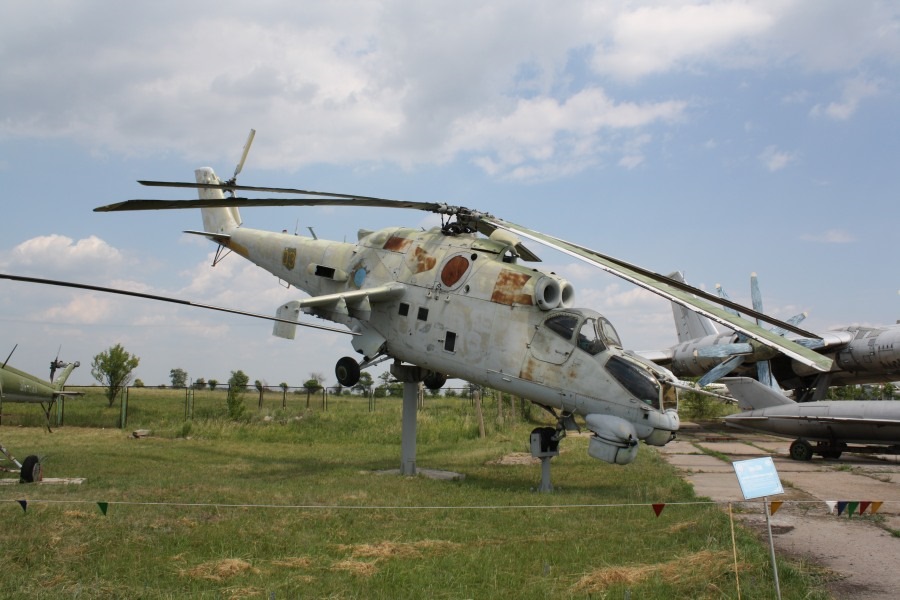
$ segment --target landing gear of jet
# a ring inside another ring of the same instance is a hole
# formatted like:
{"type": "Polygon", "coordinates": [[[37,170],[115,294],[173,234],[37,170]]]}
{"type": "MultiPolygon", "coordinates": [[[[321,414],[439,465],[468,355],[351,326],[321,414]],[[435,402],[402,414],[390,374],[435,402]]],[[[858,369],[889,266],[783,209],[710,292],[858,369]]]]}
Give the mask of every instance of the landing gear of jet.
{"type": "Polygon", "coordinates": [[[810,461],[813,455],[813,448],[805,439],[798,439],[791,444],[789,450],[790,457],[794,460],[801,461],[810,461]]]}
{"type": "Polygon", "coordinates": [[[360,376],[360,366],[354,358],[350,357],[344,357],[338,360],[335,369],[335,374],[338,381],[343,387],[353,387],[359,382],[360,376]]]}
{"type": "Polygon", "coordinates": [[[32,455],[27,456],[21,464],[1,443],[0,445],[0,453],[8,459],[16,468],[0,466],[0,471],[4,471],[14,473],[19,473],[20,477],[20,483],[26,483],[39,482],[43,480],[43,468],[39,457],[32,455]]]}
{"type": "Polygon", "coordinates": [[[29,483],[42,481],[43,468],[38,457],[34,455],[28,455],[23,462],[20,473],[20,483],[29,483]]]}

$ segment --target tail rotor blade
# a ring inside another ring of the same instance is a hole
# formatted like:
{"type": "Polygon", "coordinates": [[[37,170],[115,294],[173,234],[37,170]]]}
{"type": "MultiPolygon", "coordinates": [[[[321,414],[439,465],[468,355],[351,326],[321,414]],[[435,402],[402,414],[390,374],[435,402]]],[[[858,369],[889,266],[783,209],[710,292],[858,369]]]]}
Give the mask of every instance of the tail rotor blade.
{"type": "Polygon", "coordinates": [[[256,131],[255,129],[251,129],[246,142],[243,148],[242,155],[238,163],[234,172],[233,179],[235,181],[237,177],[241,172],[248,155],[250,148],[255,136],[256,131]]]}

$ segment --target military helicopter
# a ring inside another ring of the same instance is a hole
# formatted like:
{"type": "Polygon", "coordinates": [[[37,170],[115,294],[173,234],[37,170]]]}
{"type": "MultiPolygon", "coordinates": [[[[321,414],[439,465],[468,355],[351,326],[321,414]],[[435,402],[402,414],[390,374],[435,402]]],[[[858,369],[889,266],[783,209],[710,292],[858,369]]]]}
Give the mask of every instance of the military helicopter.
{"type": "MultiPolygon", "coordinates": [[[[0,367],[0,406],[5,402],[14,402],[39,404],[43,410],[47,430],[50,431],[50,413],[55,403],[64,396],[78,395],[78,392],[65,392],[63,387],[71,372],[81,364],[79,362],[67,363],[60,360],[58,356],[50,363],[50,381],[45,381],[39,378],[9,366],[8,363],[17,347],[16,345],[0,367]],[[63,370],[54,380],[55,372],[61,368],[63,370]]],[[[0,443],[0,452],[15,466],[15,470],[4,467],[3,470],[20,473],[20,481],[25,482],[41,481],[42,477],[42,468],[39,457],[32,455],[27,456],[24,461],[20,462],[14,458],[4,446],[0,443]]]]}
{"type": "Polygon", "coordinates": [[[639,440],[660,447],[672,439],[679,427],[676,388],[691,386],[677,379],[671,372],[625,349],[612,323],[596,310],[575,307],[575,288],[562,276],[533,267],[540,259],[521,240],[538,242],[612,273],[746,335],[751,342],[784,353],[816,370],[828,370],[832,361],[725,310],[724,306],[806,337],[816,337],[796,327],[672,279],[584,247],[521,226],[477,210],[435,202],[417,202],[308,190],[237,185],[236,180],[244,165],[253,136],[252,130],[233,177],[224,182],[208,167],[195,170],[195,182],[139,181],[144,186],[198,189],[198,200],[130,200],[96,208],[98,212],[201,208],[203,229],[186,231],[218,244],[213,266],[230,252],[241,256],[311,296],[278,307],[273,335],[293,340],[301,312],[343,325],[352,334],[351,345],[359,356],[340,358],[334,370],[340,384],[354,386],[362,369],[392,358],[391,372],[405,383],[417,379],[433,390],[441,387],[450,376],[526,398],[553,413],[557,420],[555,442],[577,427],[575,416],[581,416],[592,433],[588,451],[592,457],[619,465],[634,461],[639,440]],[[238,209],[259,206],[323,206],[410,208],[440,215],[441,226],[423,230],[397,226],[375,231],[360,229],[355,243],[245,228],[238,209]],[[293,197],[251,198],[236,196],[238,192],[288,194],[293,197]]]}

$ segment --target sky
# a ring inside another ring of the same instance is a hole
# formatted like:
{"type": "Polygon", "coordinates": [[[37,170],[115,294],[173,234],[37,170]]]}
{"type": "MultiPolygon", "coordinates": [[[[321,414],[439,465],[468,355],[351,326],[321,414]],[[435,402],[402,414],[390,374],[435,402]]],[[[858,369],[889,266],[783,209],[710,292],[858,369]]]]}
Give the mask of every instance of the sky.
{"type": "MultiPolygon", "coordinates": [[[[199,210],[94,214],[94,207],[131,198],[190,198],[190,193],[142,188],[137,179],[188,180],[201,165],[230,177],[251,127],[258,132],[239,182],[246,185],[285,186],[409,200],[446,202],[477,209],[663,273],[682,269],[690,283],[710,291],[720,282],[734,300],[749,304],[749,275],[758,272],[766,311],[782,319],[807,310],[805,328],[818,332],[836,326],[894,324],[900,317],[898,230],[900,169],[900,4],[888,1],[680,1],[294,2],[50,0],[0,3],[0,272],[118,287],[270,315],[284,301],[305,296],[234,254],[212,268],[213,243],[181,232],[202,227],[199,210]]],[[[333,384],[336,359],[353,353],[346,335],[307,330],[293,342],[273,337],[266,321],[107,295],[0,280],[0,348],[15,367],[46,377],[53,356],[82,363],[69,382],[91,385],[90,360],[116,343],[141,359],[135,375],[149,385],[168,383],[171,369],[225,382],[235,369],[271,385],[300,385],[316,372],[333,384]]],[[[549,249],[531,248],[576,287],[576,303],[608,315],[631,350],[661,349],[676,342],[671,313],[665,300],[549,249]]],[[[245,227],[305,232],[312,226],[320,238],[355,240],[358,228],[434,225],[434,217],[410,210],[342,208],[244,208],[245,227]]]]}

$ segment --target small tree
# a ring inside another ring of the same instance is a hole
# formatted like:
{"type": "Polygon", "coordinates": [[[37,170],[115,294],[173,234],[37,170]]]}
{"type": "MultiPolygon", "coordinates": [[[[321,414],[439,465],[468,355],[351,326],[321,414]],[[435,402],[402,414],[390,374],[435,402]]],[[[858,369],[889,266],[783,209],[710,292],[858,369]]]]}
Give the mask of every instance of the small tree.
{"type": "Polygon", "coordinates": [[[306,404],[308,409],[310,405],[310,398],[311,394],[321,389],[321,385],[319,380],[314,377],[305,382],[302,386],[306,389],[307,395],[306,404]]]}
{"type": "Polygon", "coordinates": [[[140,379],[138,378],[134,380],[133,386],[139,388],[141,388],[145,386],[144,382],[140,379]]]}
{"type": "Polygon", "coordinates": [[[123,387],[126,387],[131,380],[132,373],[139,363],[139,357],[131,355],[119,343],[107,350],[96,355],[93,359],[91,372],[94,379],[107,388],[106,395],[110,408],[123,387]]]}
{"type": "Polygon", "coordinates": [[[200,377],[195,380],[193,384],[194,389],[198,390],[202,390],[206,387],[206,383],[205,378],[200,377]]]}
{"type": "Polygon", "coordinates": [[[210,391],[214,391],[219,383],[218,380],[214,379],[210,379],[207,383],[208,386],[210,391]]]}
{"type": "Polygon", "coordinates": [[[240,370],[231,372],[231,376],[228,382],[229,386],[226,401],[229,419],[238,420],[243,415],[246,408],[243,401],[247,386],[249,382],[249,378],[243,371],[240,370]]]}
{"type": "Polygon", "coordinates": [[[369,395],[372,388],[374,382],[371,374],[366,371],[361,371],[358,383],[352,387],[352,391],[357,391],[361,394],[369,395]]]}
{"type": "Polygon", "coordinates": [[[170,370],[170,377],[172,384],[172,388],[185,388],[187,383],[188,373],[180,368],[175,368],[170,370]]]}
{"type": "Polygon", "coordinates": [[[282,397],[282,408],[285,409],[286,407],[286,396],[289,385],[285,382],[283,382],[279,384],[279,386],[282,390],[283,394],[282,397]]]}

